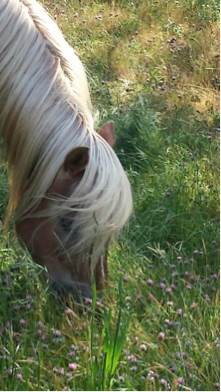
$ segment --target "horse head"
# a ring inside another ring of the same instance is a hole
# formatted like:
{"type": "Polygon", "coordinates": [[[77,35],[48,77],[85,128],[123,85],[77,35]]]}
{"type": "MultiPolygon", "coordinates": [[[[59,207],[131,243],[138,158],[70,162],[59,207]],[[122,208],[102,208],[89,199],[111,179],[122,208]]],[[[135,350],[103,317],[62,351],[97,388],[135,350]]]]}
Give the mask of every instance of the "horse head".
{"type": "MultiPolygon", "coordinates": [[[[87,218],[95,223],[89,225],[94,231],[94,236],[95,242],[99,241],[99,251],[96,255],[96,244],[94,248],[93,240],[84,241],[84,234],[85,226],[81,232],[81,201],[76,205],[67,206],[73,198],[73,194],[77,189],[83,178],[90,161],[90,148],[83,146],[72,148],[66,155],[62,165],[55,177],[52,183],[31,217],[28,217],[16,224],[16,230],[19,238],[31,254],[33,259],[36,263],[45,267],[48,271],[44,278],[49,278],[53,288],[60,292],[63,288],[66,292],[73,293],[76,298],[85,297],[91,297],[91,287],[94,278],[98,290],[102,291],[106,285],[108,276],[107,253],[113,230],[108,234],[108,227],[104,236],[97,234],[95,230],[99,231],[99,223],[96,219],[96,211],[91,210],[87,218]],[[62,211],[62,204],[66,205],[62,214],[54,212],[57,211],[62,211]],[[80,246],[76,249],[73,245],[77,242],[80,242],[80,246]]],[[[106,123],[99,129],[98,133],[112,149],[115,143],[116,138],[114,128],[114,123],[111,121],[106,123]]],[[[106,200],[105,209],[111,210],[114,200],[106,200]]],[[[122,208],[119,202],[118,209],[122,208]]]]}

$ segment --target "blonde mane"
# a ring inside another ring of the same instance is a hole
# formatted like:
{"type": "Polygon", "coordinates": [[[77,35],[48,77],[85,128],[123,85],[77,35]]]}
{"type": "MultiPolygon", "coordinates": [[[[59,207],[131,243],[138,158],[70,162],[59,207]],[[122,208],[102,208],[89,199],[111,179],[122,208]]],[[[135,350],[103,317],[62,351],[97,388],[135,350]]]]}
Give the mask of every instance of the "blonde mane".
{"type": "Polygon", "coordinates": [[[52,19],[35,0],[0,0],[0,134],[9,168],[10,190],[8,209],[8,216],[14,213],[16,222],[36,216],[35,210],[44,197],[60,200],[50,209],[46,209],[37,215],[55,219],[74,212],[72,232],[82,232],[68,251],[81,251],[92,246],[95,251],[95,263],[107,240],[119,233],[131,213],[132,203],[130,186],[126,175],[116,155],[109,145],[95,132],[90,98],[86,76],[83,66],[73,49],[69,45],[52,19]],[[46,194],[60,169],[68,152],[76,146],[87,146],[90,152],[90,160],[81,181],[68,198],[46,194]]]}

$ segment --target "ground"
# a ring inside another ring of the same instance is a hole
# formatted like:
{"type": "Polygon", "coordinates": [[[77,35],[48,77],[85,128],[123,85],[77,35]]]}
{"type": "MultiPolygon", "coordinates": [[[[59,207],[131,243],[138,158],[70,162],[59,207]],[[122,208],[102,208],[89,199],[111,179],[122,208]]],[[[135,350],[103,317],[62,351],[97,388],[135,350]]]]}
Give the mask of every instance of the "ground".
{"type": "MultiPolygon", "coordinates": [[[[1,236],[0,256],[1,260],[0,348],[1,390],[219,390],[219,146],[219,3],[211,0],[204,4],[202,0],[164,1],[73,1],[56,0],[52,2],[42,2],[56,21],[71,45],[75,48],[87,70],[97,128],[103,122],[110,119],[115,121],[117,137],[116,151],[130,179],[134,200],[134,213],[116,245],[111,248],[109,256],[110,282],[101,305],[94,292],[92,304],[88,299],[88,309],[82,313],[72,302],[62,303],[39,280],[40,268],[32,263],[30,256],[22,250],[15,237],[12,218],[10,233],[1,236]],[[101,307],[101,316],[97,316],[95,307],[101,307]]],[[[3,224],[8,192],[6,166],[1,166],[0,217],[3,224]]]]}

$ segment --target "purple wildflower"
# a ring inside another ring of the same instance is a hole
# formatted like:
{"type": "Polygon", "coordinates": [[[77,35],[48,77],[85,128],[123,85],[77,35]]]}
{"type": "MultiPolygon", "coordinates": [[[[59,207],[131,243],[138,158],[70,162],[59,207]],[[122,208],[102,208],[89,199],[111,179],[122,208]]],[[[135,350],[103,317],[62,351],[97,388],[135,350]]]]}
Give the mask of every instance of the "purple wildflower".
{"type": "Polygon", "coordinates": [[[137,357],[134,355],[132,354],[128,356],[128,360],[132,363],[137,363],[137,357]]]}
{"type": "Polygon", "coordinates": [[[144,344],[142,344],[138,347],[140,347],[141,351],[146,351],[147,350],[147,346],[144,344]]]}
{"type": "Polygon", "coordinates": [[[22,318],[20,321],[20,324],[23,326],[27,326],[27,321],[26,320],[22,318]]]}
{"type": "Polygon", "coordinates": [[[59,330],[54,330],[53,333],[54,336],[57,337],[61,337],[61,331],[59,330]]]}
{"type": "Polygon", "coordinates": [[[72,314],[73,312],[70,308],[66,308],[68,309],[65,309],[65,314],[68,315],[72,314]]]}
{"type": "Polygon", "coordinates": [[[157,337],[158,337],[159,340],[163,340],[165,337],[165,333],[164,332],[160,332],[157,337]]]}
{"type": "Polygon", "coordinates": [[[178,309],[176,313],[177,313],[178,316],[182,316],[183,315],[183,311],[180,307],[180,309],[178,309]]]}
{"type": "Polygon", "coordinates": [[[75,363],[69,363],[69,365],[68,366],[71,371],[75,371],[77,369],[78,365],[75,363]]]}
{"type": "Polygon", "coordinates": [[[86,297],[85,296],[84,301],[86,304],[91,304],[92,303],[92,299],[88,297],[86,297]]]}
{"type": "Polygon", "coordinates": [[[138,370],[138,367],[137,366],[133,366],[129,368],[131,369],[130,370],[133,372],[138,370]]]}

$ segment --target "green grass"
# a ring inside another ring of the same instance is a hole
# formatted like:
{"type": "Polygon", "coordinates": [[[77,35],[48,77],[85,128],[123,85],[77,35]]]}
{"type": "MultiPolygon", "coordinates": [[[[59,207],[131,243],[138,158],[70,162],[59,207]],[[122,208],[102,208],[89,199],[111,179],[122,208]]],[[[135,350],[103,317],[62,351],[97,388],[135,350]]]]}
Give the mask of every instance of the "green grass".
{"type": "MultiPolygon", "coordinates": [[[[71,300],[64,304],[40,282],[41,268],[32,263],[29,255],[20,248],[13,230],[13,221],[9,234],[3,235],[1,224],[0,257],[1,261],[0,348],[1,390],[212,390],[219,390],[219,132],[219,3],[211,0],[204,5],[203,1],[133,1],[133,6],[127,1],[84,2],[56,0],[42,3],[49,9],[69,41],[75,48],[88,71],[90,87],[98,126],[109,118],[115,121],[117,136],[116,151],[130,179],[134,198],[134,213],[116,245],[111,248],[109,256],[110,280],[101,306],[98,302],[96,290],[93,290],[93,300],[86,310],[80,311],[71,300]],[[98,305],[100,315],[95,311],[98,305]]],[[[0,173],[0,217],[3,224],[8,192],[7,175],[3,169],[0,173]]]]}

